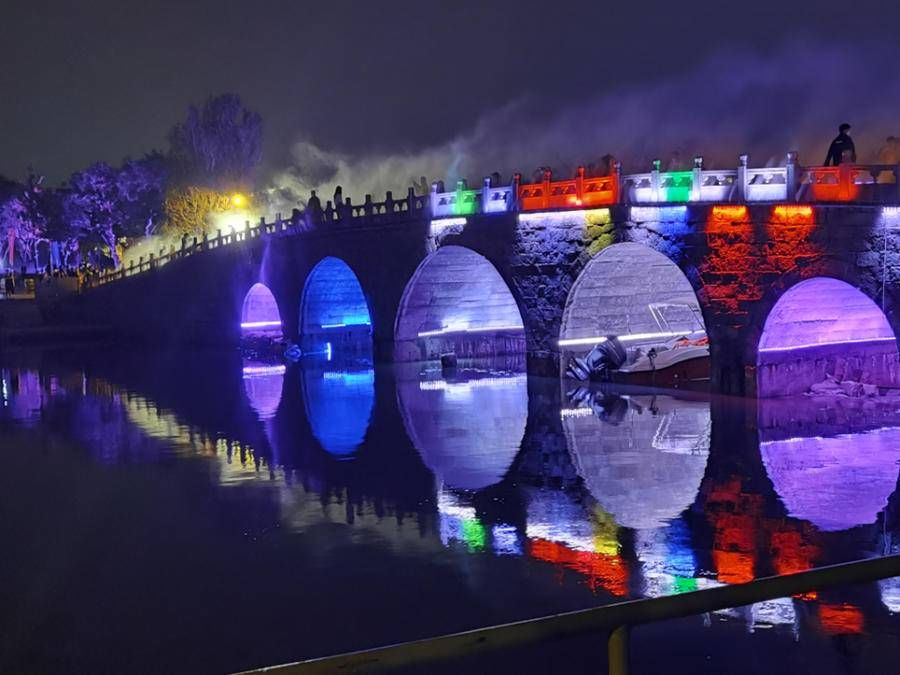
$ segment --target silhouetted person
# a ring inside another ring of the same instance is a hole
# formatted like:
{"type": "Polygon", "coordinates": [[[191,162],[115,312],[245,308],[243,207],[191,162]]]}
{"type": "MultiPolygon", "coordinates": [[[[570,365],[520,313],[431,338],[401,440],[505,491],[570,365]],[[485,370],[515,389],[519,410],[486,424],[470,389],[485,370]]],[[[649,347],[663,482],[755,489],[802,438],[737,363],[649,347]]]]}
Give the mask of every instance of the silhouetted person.
{"type": "Polygon", "coordinates": [[[8,297],[15,295],[15,283],[14,278],[11,272],[6,275],[4,282],[5,293],[8,297]]]}
{"type": "Polygon", "coordinates": [[[856,162],[855,146],[848,133],[851,127],[849,123],[844,123],[839,126],[839,134],[832,142],[829,149],[823,166],[837,166],[844,162],[856,162]]]}
{"type": "Polygon", "coordinates": [[[900,143],[897,138],[893,136],[888,136],[884,146],[879,150],[877,158],[878,164],[887,165],[895,165],[900,162],[900,143]]]}
{"type": "Polygon", "coordinates": [[[501,176],[499,172],[494,172],[490,175],[491,187],[499,187],[501,184],[501,176]]]}
{"type": "Polygon", "coordinates": [[[343,197],[342,188],[339,184],[335,189],[334,194],[333,203],[336,210],[340,211],[340,210],[343,205],[344,201],[343,197]]]}

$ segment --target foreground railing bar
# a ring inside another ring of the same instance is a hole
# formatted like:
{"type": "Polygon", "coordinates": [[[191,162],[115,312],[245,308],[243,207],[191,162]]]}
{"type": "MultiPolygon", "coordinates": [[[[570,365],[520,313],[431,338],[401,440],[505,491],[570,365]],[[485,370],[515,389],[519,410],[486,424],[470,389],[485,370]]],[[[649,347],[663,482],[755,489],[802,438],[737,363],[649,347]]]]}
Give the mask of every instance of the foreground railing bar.
{"type": "Polygon", "coordinates": [[[272,673],[279,675],[310,675],[320,673],[374,672],[483,653],[500,649],[619,629],[621,657],[627,659],[627,627],[653,622],[686,617],[829,588],[864,583],[900,575],[900,554],[822,567],[789,575],[762,578],[743,584],[724,586],[658,598],[635,600],[404,643],[243,672],[237,675],[272,673]]]}

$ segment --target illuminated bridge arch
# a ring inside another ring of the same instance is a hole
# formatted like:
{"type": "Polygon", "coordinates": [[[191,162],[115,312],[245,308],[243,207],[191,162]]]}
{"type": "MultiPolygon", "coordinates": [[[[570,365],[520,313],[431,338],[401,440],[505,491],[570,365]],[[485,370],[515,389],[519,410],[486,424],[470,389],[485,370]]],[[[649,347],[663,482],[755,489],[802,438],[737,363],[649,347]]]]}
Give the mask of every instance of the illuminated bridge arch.
{"type": "Polygon", "coordinates": [[[861,291],[846,282],[830,277],[815,277],[796,284],[782,295],[767,316],[757,351],[757,389],[760,397],[781,396],[805,393],[813,385],[829,378],[873,384],[889,384],[897,359],[897,346],[894,334],[886,316],[874,301],[861,291]]]}
{"type": "Polygon", "coordinates": [[[426,258],[413,275],[402,296],[395,329],[395,359],[404,361],[433,359],[443,353],[452,352],[464,357],[525,354],[525,334],[521,314],[512,292],[493,264],[481,255],[465,247],[444,246],[426,258]]]}
{"type": "Polygon", "coordinates": [[[305,350],[326,348],[329,354],[342,348],[351,348],[355,351],[371,351],[371,316],[368,303],[357,275],[343,260],[335,257],[324,257],[309,274],[303,289],[301,299],[299,332],[305,350]]]}
{"type": "Polygon", "coordinates": [[[282,321],[275,297],[267,286],[261,283],[255,283],[246,294],[242,303],[240,324],[242,337],[254,339],[280,339],[283,335],[282,321]]]}
{"type": "Polygon", "coordinates": [[[560,332],[560,346],[564,365],[571,354],[583,354],[608,335],[617,335],[625,345],[664,340],[685,335],[698,339],[705,337],[706,328],[698,299],[690,282],[678,265],[663,254],[642,244],[628,242],[608,246],[590,260],[576,280],[569,294],[563,314],[560,332]]]}

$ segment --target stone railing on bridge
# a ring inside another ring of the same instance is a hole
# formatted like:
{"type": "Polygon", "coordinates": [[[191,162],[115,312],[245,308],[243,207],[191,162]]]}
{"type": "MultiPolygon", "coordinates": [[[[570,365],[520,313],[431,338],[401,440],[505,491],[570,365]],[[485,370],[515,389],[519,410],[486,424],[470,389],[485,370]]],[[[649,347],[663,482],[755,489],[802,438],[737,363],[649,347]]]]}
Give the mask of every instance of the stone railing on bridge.
{"type": "Polygon", "coordinates": [[[702,157],[695,157],[692,170],[662,171],[660,160],[654,161],[651,172],[622,175],[619,163],[615,164],[609,176],[587,176],[584,167],[579,167],[574,178],[554,180],[551,171],[543,170],[540,182],[522,183],[520,174],[515,174],[511,185],[495,185],[493,178],[487,177],[480,188],[470,189],[464,180],[457,181],[455,190],[445,191],[443,181],[433,182],[430,195],[417,195],[411,187],[404,199],[395,199],[389,190],[383,202],[374,202],[369,194],[361,205],[353,205],[349,198],[336,206],[330,201],[321,209],[316,198],[305,211],[294,210],[290,220],[282,220],[279,213],[274,222],[267,222],[262,217],[256,227],[247,222],[244,229],[181,241],[180,247],[173,246],[134,260],[117,270],[90,277],[86,286],[97,286],[159,268],[170,261],[263,236],[286,236],[322,228],[376,226],[424,217],[437,219],[478,214],[607,207],[620,204],[752,203],[756,202],[900,204],[900,165],[864,165],[846,164],[835,167],[803,167],[798,164],[796,152],[790,152],[784,167],[750,168],[748,155],[741,155],[737,169],[714,170],[704,169],[702,157]]]}

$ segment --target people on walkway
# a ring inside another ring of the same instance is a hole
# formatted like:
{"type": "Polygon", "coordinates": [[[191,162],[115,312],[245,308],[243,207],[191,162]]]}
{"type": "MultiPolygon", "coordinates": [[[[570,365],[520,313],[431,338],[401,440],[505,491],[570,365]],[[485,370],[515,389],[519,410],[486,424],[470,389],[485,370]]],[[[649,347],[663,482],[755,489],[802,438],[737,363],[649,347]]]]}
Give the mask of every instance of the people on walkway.
{"type": "Polygon", "coordinates": [[[847,123],[842,123],[839,127],[839,134],[832,142],[829,149],[823,166],[838,166],[843,163],[852,163],[856,162],[856,155],[854,142],[847,132],[851,129],[851,125],[847,123]]]}
{"type": "Polygon", "coordinates": [[[884,145],[879,151],[877,157],[878,164],[885,165],[895,165],[900,163],[900,141],[894,136],[888,136],[884,145]]]}

